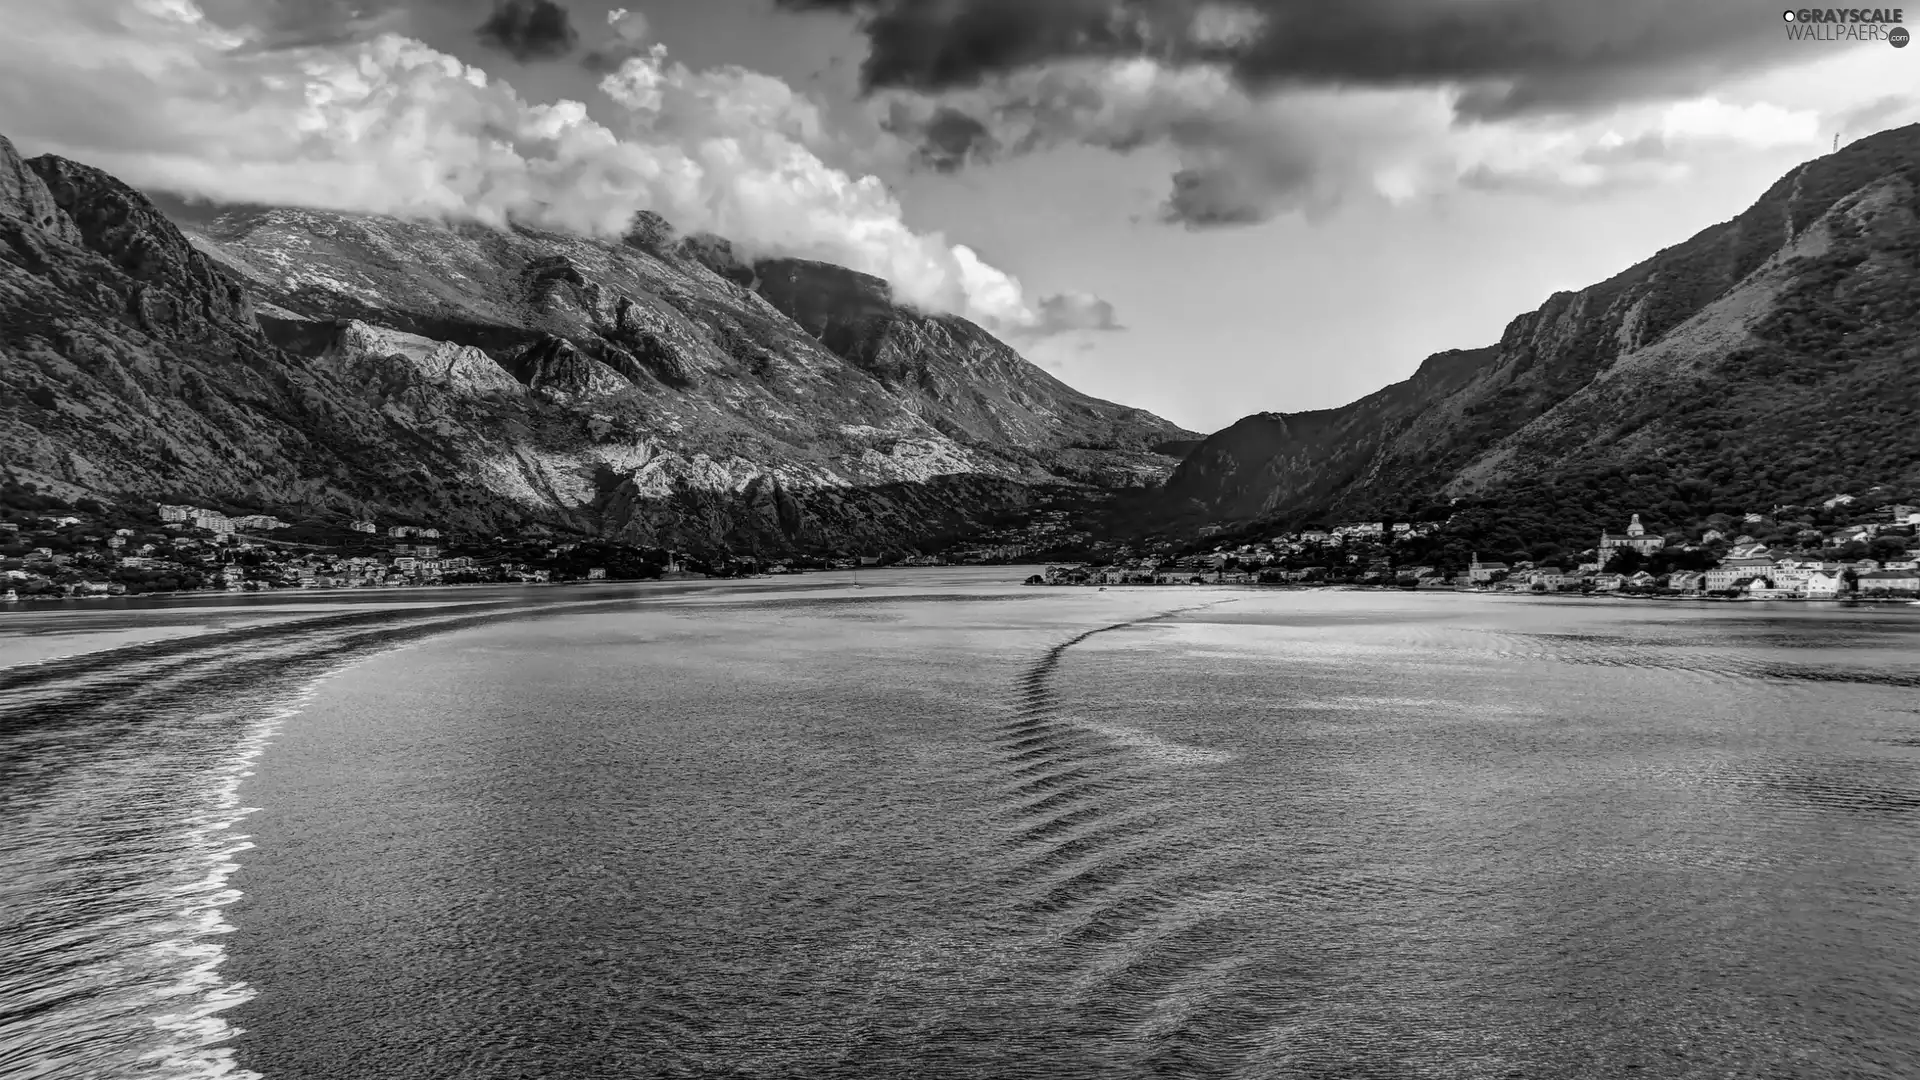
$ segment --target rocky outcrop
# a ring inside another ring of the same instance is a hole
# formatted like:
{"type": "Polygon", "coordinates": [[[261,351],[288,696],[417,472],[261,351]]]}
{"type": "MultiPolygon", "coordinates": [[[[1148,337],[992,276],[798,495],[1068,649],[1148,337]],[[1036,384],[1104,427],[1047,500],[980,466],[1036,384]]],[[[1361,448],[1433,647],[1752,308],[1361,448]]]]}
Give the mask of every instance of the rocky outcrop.
{"type": "Polygon", "coordinates": [[[215,335],[236,335],[253,341],[260,336],[245,288],[222,272],[192,246],[147,197],[96,168],[45,155],[27,163],[44,183],[58,209],[74,224],[84,245],[114,262],[135,284],[129,301],[141,327],[151,333],[199,341],[215,335]]]}
{"type": "Polygon", "coordinates": [[[617,393],[627,384],[606,366],[585,355],[568,340],[544,334],[539,339],[504,359],[501,363],[515,378],[531,390],[547,392],[561,399],[581,399],[617,393]]]}
{"type": "Polygon", "coordinates": [[[523,389],[521,382],[483,351],[373,326],[354,319],[319,324],[309,340],[324,343],[318,351],[322,358],[357,385],[382,388],[389,397],[395,385],[402,389],[429,388],[438,396],[446,398],[473,398],[491,395],[518,395],[523,389]]]}
{"type": "Polygon", "coordinates": [[[677,256],[697,262],[721,277],[743,288],[751,288],[755,284],[758,272],[755,267],[739,258],[729,240],[709,234],[697,234],[681,240],[675,252],[677,256]]]}
{"type": "Polygon", "coordinates": [[[0,135],[0,218],[8,218],[37,230],[50,239],[77,245],[83,243],[78,226],[63,213],[43,180],[18,154],[13,144],[0,135]]]}

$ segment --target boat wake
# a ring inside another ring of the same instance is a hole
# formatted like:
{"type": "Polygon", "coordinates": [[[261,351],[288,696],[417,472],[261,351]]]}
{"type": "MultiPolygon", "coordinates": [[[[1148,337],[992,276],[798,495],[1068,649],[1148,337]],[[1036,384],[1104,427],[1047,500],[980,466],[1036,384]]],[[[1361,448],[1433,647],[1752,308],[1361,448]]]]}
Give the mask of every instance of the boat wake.
{"type": "Polygon", "coordinates": [[[1096,1044],[1117,1048],[1110,1067],[1152,1075],[1208,1069],[1233,1050],[1204,1032],[1203,1018],[1231,988],[1246,959],[1217,923],[1246,899],[1223,886],[1222,861],[1234,856],[1205,842],[1180,812],[1177,784],[1190,770],[1226,762],[1232,755],[1167,739],[1145,730],[1074,717],[1054,683],[1068,651],[1099,635],[1135,630],[1200,609],[1196,606],[1086,631],[1049,648],[1018,677],[1008,719],[993,732],[1011,860],[1005,883],[1012,910],[1035,934],[1070,1007],[1102,1028],[1096,1044]]]}
{"type": "Polygon", "coordinates": [[[0,1075],[19,1078],[247,1077],[226,1045],[234,1033],[222,1014],[253,995],[247,985],[223,976],[225,909],[241,897],[229,880],[249,846],[240,787],[281,726],[296,715],[322,681],[373,655],[449,631],[634,601],[628,597],[529,606],[514,602],[330,612],[257,626],[160,639],[0,669],[0,865],[0,956],[0,1075]]]}

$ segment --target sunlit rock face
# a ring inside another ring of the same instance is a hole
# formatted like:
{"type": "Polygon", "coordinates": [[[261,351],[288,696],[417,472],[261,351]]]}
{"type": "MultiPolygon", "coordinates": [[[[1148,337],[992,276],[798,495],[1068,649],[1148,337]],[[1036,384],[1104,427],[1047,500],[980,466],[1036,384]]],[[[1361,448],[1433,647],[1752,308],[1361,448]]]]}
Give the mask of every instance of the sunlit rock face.
{"type": "Polygon", "coordinates": [[[18,475],[63,481],[108,495],[241,494],[297,515],[401,514],[483,529],[537,521],[655,545],[758,545],[770,550],[904,544],[957,533],[1064,484],[1121,487],[1157,484],[1175,463],[1152,448],[1190,435],[1153,415],[1087,397],[1058,382],[973,324],[896,307],[883,282],[836,267],[794,260],[743,261],[721,237],[680,237],[665,220],[642,214],[622,242],[270,207],[212,208],[154,201],[96,169],[54,157],[24,161],[0,142],[0,321],[4,321],[0,452],[18,475]]]}

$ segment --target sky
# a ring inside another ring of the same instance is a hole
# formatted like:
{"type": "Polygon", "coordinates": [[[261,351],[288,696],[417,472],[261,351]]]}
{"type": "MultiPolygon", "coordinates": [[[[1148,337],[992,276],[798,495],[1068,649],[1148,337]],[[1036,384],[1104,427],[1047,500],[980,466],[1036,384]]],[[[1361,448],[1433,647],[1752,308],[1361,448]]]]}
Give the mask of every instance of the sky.
{"type": "Polygon", "coordinates": [[[1878,26],[1851,40],[1795,40],[1781,11],[1744,0],[1319,0],[166,0],[0,0],[0,129],[27,153],[54,152],[99,166],[138,186],[204,198],[528,224],[617,237],[638,210],[655,210],[684,230],[721,232],[748,252],[822,258],[887,278],[903,303],[973,318],[1071,385],[1208,432],[1254,412],[1330,408],[1405,377],[1431,352],[1484,345],[1554,291],[1588,286],[1741,210],[1793,166],[1874,131],[1920,119],[1920,46],[1893,49],[1878,26]]]}

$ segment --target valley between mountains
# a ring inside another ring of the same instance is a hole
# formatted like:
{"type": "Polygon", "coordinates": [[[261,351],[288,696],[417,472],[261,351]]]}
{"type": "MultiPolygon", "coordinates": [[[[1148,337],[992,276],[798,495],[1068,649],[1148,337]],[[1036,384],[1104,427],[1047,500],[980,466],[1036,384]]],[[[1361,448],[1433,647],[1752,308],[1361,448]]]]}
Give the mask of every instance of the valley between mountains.
{"type": "Polygon", "coordinates": [[[642,213],[622,241],[269,207],[205,207],[151,199],[90,166],[47,156],[24,162],[0,140],[0,456],[12,478],[103,497],[209,503],[333,522],[375,518],[481,532],[536,526],[656,548],[777,552],[938,551],[1050,510],[1095,554],[1186,547],[1199,535],[1384,519],[1450,521],[1455,543],[1501,550],[1580,541],[1636,512],[1663,530],[1760,507],[1807,505],[1849,490],[1909,501],[1920,491],[1920,125],[1874,134],[1792,170],[1747,209],[1587,289],[1554,295],[1488,346],[1434,353],[1407,379],[1335,410],[1257,413],[1203,439],[1151,414],[1077,393],[968,320],[902,308],[883,281],[819,262],[741,259],[723,238],[678,235],[667,221],[642,213]]]}

